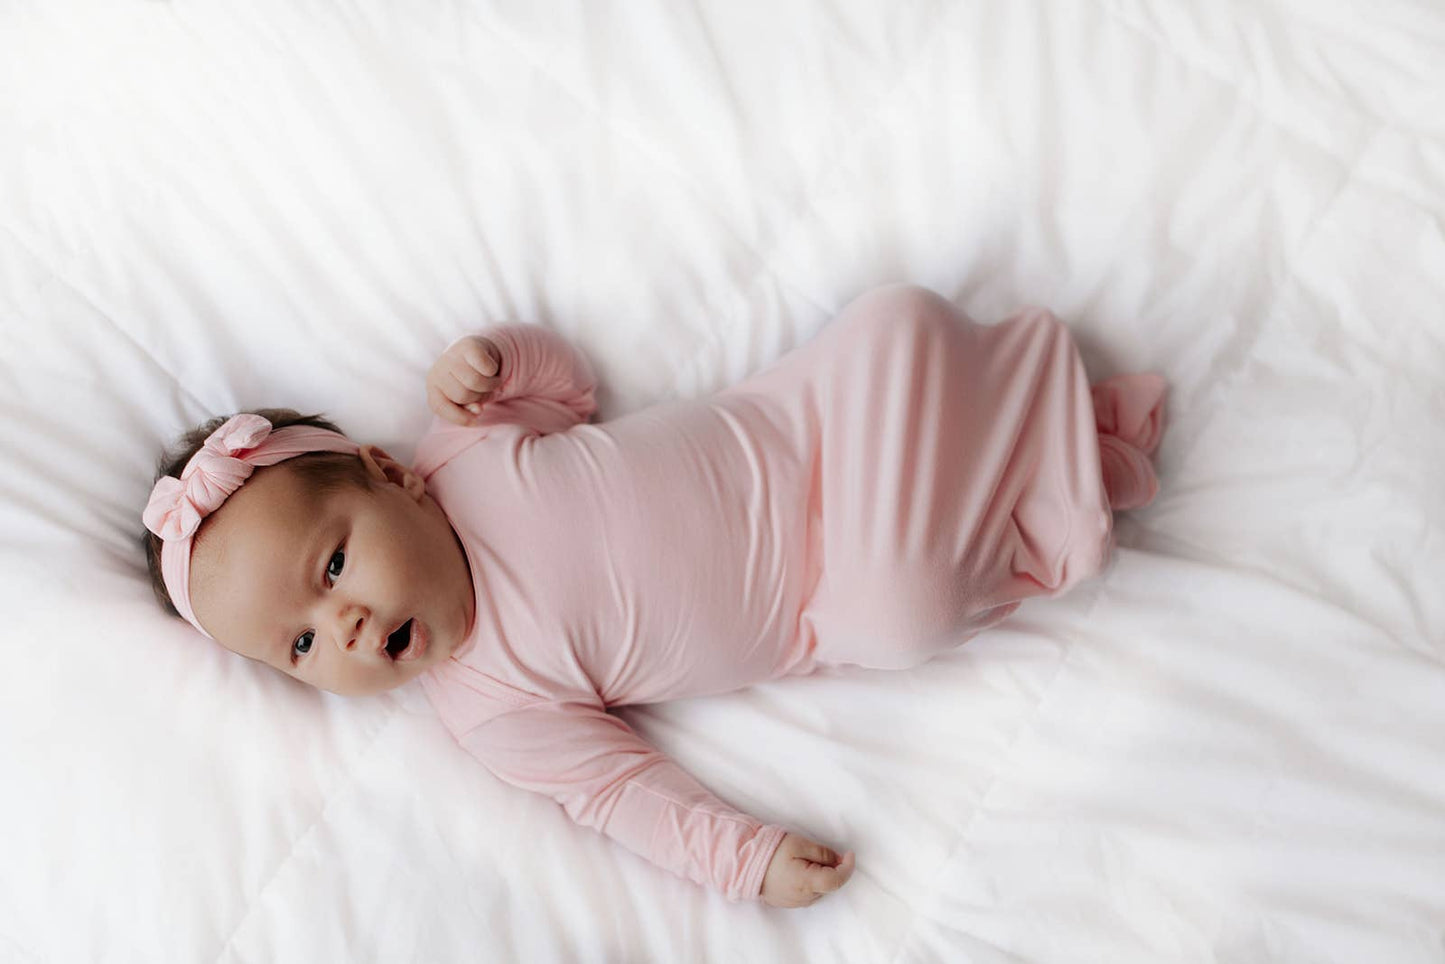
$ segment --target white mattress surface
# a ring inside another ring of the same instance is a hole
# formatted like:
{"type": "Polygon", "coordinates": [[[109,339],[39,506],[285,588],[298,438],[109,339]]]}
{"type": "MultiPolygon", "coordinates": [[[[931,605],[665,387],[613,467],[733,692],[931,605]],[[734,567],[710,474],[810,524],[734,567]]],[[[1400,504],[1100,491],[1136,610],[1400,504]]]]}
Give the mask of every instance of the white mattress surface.
{"type": "Polygon", "coordinates": [[[1445,8],[1433,0],[740,1],[466,3],[0,0],[0,640],[0,961],[155,961],[1340,962],[1439,963],[1445,953],[1445,8]],[[1117,561],[1104,576],[910,672],[826,670],[719,696],[620,711],[730,803],[859,855],[848,887],[804,911],[727,902],[570,823],[558,805],[499,783],[454,746],[413,687],[361,701],[315,693],[206,643],[154,605],[139,548],[140,517],[160,447],[208,416],[268,404],[321,412],[405,458],[427,421],[422,379],[434,356],[458,335],[501,319],[545,324],[573,338],[598,368],[600,418],[725,387],[803,343],[858,292],[891,280],[928,284],[985,322],[1025,304],[1048,305],[1074,328],[1092,376],[1157,369],[1173,384],[1157,503],[1120,520],[1117,561]]]}

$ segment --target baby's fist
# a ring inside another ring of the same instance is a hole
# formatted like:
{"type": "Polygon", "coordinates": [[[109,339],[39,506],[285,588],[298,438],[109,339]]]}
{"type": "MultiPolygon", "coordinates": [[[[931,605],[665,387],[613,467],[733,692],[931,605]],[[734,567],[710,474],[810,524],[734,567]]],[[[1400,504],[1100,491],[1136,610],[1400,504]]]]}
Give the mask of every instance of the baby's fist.
{"type": "Polygon", "coordinates": [[[427,377],[427,395],[430,408],[437,415],[459,425],[467,425],[501,383],[502,355],[496,344],[483,336],[468,336],[451,345],[434,364],[427,377]]]}
{"type": "Polygon", "coordinates": [[[788,833],[777,849],[766,871],[761,890],[761,899],[772,906],[793,908],[810,905],[824,895],[842,887],[851,876],[855,866],[855,856],[851,850],[840,857],[835,851],[800,835],[788,833]]]}

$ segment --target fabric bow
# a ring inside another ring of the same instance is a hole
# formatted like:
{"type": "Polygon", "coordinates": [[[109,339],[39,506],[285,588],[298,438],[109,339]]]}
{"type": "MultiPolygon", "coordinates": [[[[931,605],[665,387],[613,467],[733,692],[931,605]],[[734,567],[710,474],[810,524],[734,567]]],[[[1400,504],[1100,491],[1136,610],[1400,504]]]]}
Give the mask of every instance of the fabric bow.
{"type": "Polygon", "coordinates": [[[149,530],[165,541],[183,540],[192,536],[206,517],[217,509],[254,471],[255,465],[238,457],[261,444],[272,432],[272,424],[260,415],[242,414],[230,419],[209,436],[184,469],[180,478],[163,476],[155,485],[143,515],[144,523],[149,530]]]}

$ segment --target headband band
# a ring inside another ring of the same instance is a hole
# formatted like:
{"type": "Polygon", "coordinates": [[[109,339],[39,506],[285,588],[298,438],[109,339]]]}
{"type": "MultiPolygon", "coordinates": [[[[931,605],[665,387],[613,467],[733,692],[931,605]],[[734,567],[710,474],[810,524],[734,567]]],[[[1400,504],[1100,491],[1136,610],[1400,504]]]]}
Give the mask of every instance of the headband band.
{"type": "Polygon", "coordinates": [[[212,433],[183,469],[180,477],[162,476],[155,484],[143,515],[146,528],[162,539],[161,570],[166,588],[179,614],[206,637],[213,638],[196,620],[189,598],[189,571],[193,537],[204,519],[218,509],[251,475],[255,468],[267,466],[310,452],[358,453],[360,445],[345,436],[325,429],[299,425],[273,430],[272,424],[260,415],[240,414],[233,416],[212,433]]]}

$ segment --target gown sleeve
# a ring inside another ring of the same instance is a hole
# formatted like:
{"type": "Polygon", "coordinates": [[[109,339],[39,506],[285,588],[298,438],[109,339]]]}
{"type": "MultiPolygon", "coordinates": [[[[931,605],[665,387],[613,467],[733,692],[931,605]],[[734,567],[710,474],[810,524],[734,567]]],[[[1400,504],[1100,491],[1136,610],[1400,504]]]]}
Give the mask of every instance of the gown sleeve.
{"type": "Polygon", "coordinates": [[[597,380],[591,364],[578,348],[558,332],[536,324],[508,323],[492,326],[477,333],[495,343],[501,355],[500,385],[482,407],[483,421],[503,421],[518,422],[543,434],[559,431],[589,420],[596,411],[595,393],[597,380]]]}
{"type": "Polygon", "coordinates": [[[545,794],[555,800],[576,823],[596,829],[644,858],[676,874],[723,893],[731,901],[758,899],[766,869],[787,831],[781,826],[767,825],[723,803],[671,759],[637,735],[634,730],[600,704],[579,700],[536,703],[508,710],[469,730],[460,738],[461,745],[501,779],[516,786],[545,794]]]}
{"type": "MultiPolygon", "coordinates": [[[[471,423],[462,427],[434,414],[417,448],[414,466],[426,477],[487,434],[494,425],[514,424],[538,436],[559,432],[590,420],[596,411],[595,392],[598,383],[593,368],[581,351],[561,334],[536,324],[508,323],[491,326],[476,333],[493,341],[501,354],[500,384],[471,423]]],[[[466,335],[447,346],[452,347],[466,335]]]]}

